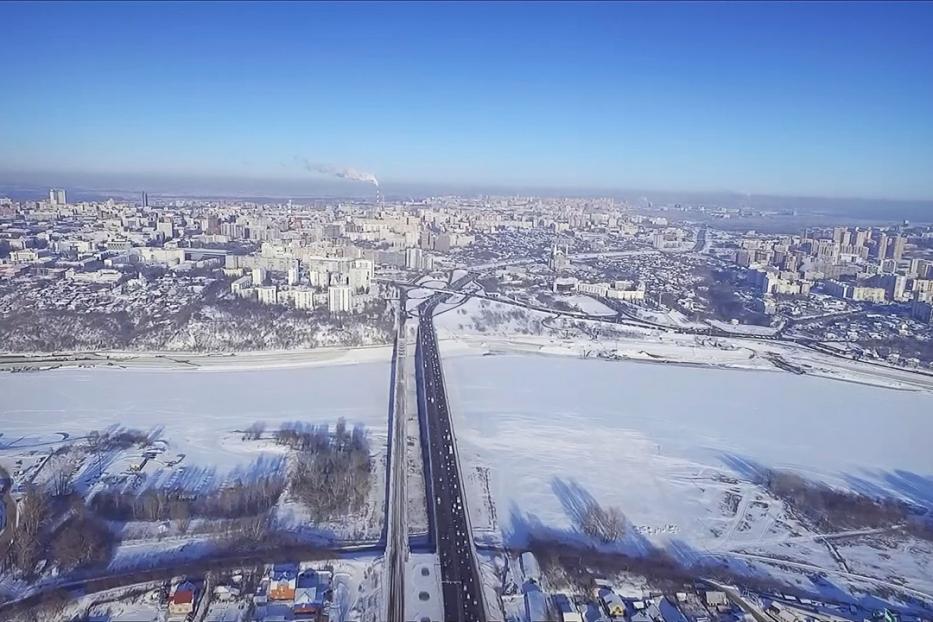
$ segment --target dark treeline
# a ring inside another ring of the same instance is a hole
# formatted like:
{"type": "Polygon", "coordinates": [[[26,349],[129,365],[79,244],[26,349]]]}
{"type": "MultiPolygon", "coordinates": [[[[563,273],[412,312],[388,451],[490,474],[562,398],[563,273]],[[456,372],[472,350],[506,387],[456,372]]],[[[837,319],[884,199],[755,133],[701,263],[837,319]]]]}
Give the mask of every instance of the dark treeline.
{"type": "Polygon", "coordinates": [[[209,494],[195,495],[183,490],[149,489],[133,496],[122,490],[108,490],[99,492],[90,499],[89,506],[96,514],[109,520],[135,521],[187,520],[193,518],[239,518],[257,515],[267,511],[276,504],[284,491],[285,479],[278,476],[266,476],[241,485],[221,489],[209,494]]]}
{"type": "Polygon", "coordinates": [[[919,516],[918,509],[901,500],[890,497],[876,498],[850,491],[837,489],[821,483],[808,480],[795,473],[777,470],[767,470],[761,475],[759,483],[775,496],[781,499],[820,530],[832,532],[849,529],[880,528],[902,525],[916,535],[925,538],[933,538],[933,530],[928,521],[919,516]]]}
{"type": "Polygon", "coordinates": [[[298,451],[297,463],[289,481],[290,493],[308,508],[314,520],[323,521],[358,512],[364,505],[371,486],[370,449],[365,430],[361,425],[348,431],[345,420],[340,419],[331,435],[327,426],[305,426],[298,424],[284,427],[276,432],[276,442],[290,447],[298,451]]]}
{"type": "Polygon", "coordinates": [[[80,497],[73,495],[53,495],[44,487],[30,486],[20,503],[17,523],[14,527],[13,539],[6,562],[22,576],[28,579],[34,578],[40,561],[45,560],[64,571],[105,564],[112,556],[117,539],[100,519],[89,512],[80,497]]]}
{"type": "MultiPolygon", "coordinates": [[[[190,491],[151,488],[135,494],[128,494],[123,487],[97,492],[87,504],[97,516],[114,521],[188,521],[192,519],[237,519],[262,515],[270,511],[280,500],[287,487],[291,495],[306,506],[315,520],[327,520],[359,511],[364,505],[371,487],[370,445],[364,427],[358,426],[350,429],[342,418],[332,430],[326,425],[288,424],[272,433],[275,442],[296,451],[295,465],[288,477],[283,474],[267,475],[233,487],[225,488],[205,494],[196,494],[190,491]]],[[[264,429],[263,424],[256,424],[244,432],[244,438],[258,438],[264,429]]]]}

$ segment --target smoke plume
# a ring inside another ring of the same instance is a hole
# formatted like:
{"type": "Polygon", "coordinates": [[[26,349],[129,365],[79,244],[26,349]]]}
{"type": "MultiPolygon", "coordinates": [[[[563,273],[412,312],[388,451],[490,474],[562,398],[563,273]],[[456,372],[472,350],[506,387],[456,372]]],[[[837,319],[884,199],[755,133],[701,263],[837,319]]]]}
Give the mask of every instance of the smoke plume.
{"type": "Polygon", "coordinates": [[[296,158],[306,170],[345,179],[370,183],[379,188],[379,182],[374,174],[347,167],[340,167],[328,164],[316,163],[312,162],[305,158],[297,158],[296,158]]]}

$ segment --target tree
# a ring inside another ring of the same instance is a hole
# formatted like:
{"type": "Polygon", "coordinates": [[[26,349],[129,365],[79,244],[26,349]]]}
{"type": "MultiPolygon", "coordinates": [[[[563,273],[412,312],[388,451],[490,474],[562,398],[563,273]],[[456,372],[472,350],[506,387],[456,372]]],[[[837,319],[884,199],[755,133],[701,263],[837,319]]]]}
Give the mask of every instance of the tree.
{"type": "Polygon", "coordinates": [[[35,567],[42,557],[45,547],[41,537],[41,529],[48,516],[49,508],[49,500],[45,490],[34,485],[28,488],[19,508],[16,527],[14,534],[11,552],[14,566],[22,573],[27,576],[32,576],[35,571],[35,567]]]}
{"type": "Polygon", "coordinates": [[[71,490],[70,483],[70,474],[65,467],[61,467],[56,470],[51,479],[52,491],[52,497],[63,497],[69,495],[71,490]]]}
{"type": "Polygon", "coordinates": [[[112,552],[113,537],[103,522],[89,515],[81,504],[75,508],[74,515],[63,523],[53,537],[50,548],[50,557],[61,569],[70,570],[79,567],[104,563],[109,560],[112,552]]]}

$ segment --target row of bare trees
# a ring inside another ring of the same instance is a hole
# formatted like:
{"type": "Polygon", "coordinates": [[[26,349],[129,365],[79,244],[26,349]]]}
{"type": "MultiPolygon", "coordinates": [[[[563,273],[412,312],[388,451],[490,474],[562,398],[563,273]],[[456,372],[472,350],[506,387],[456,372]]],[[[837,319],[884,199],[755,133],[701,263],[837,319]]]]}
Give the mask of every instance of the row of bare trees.
{"type": "Polygon", "coordinates": [[[836,489],[822,483],[808,480],[793,472],[777,470],[767,470],[762,474],[760,483],[775,496],[781,499],[821,530],[836,531],[848,529],[879,528],[911,522],[914,514],[909,505],[892,497],[872,497],[845,490],[836,489]]]}
{"type": "Polygon", "coordinates": [[[289,482],[290,493],[308,508],[314,520],[325,521],[357,512],[364,506],[371,487],[371,463],[369,442],[364,428],[360,425],[349,431],[344,420],[340,418],[332,435],[326,426],[311,427],[287,426],[277,433],[277,441],[298,450],[298,457],[289,482]]]}
{"type": "Polygon", "coordinates": [[[18,517],[10,550],[10,561],[14,569],[27,579],[34,576],[41,561],[45,559],[65,571],[106,562],[111,558],[116,539],[101,520],[89,513],[81,498],[72,495],[52,497],[44,487],[31,486],[26,492],[19,506],[18,517]]]}
{"type": "Polygon", "coordinates": [[[589,536],[597,539],[604,543],[610,543],[620,541],[625,534],[625,517],[619,508],[615,507],[604,508],[596,502],[588,504],[581,517],[579,526],[582,532],[589,536]]]}
{"type": "Polygon", "coordinates": [[[52,537],[50,545],[50,558],[63,570],[70,570],[81,567],[104,564],[111,558],[116,540],[102,520],[89,513],[81,498],[74,498],[67,518],[58,528],[52,537]]]}
{"type": "Polygon", "coordinates": [[[195,495],[183,490],[148,489],[136,495],[128,495],[121,488],[97,492],[89,501],[90,507],[96,514],[109,520],[136,521],[187,520],[193,518],[239,518],[257,515],[267,511],[277,503],[284,489],[285,479],[277,475],[268,475],[240,485],[221,489],[205,495],[195,495]]]}

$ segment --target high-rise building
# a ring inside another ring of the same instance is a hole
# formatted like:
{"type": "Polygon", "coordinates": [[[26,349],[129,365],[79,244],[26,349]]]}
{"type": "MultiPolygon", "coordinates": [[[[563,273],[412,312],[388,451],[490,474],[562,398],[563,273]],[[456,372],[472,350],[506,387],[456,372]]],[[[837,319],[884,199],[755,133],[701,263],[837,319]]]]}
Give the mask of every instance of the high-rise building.
{"type": "Polygon", "coordinates": [[[55,188],[49,190],[49,200],[52,205],[57,206],[64,206],[66,203],[66,197],[64,189],[53,189],[55,188]]]}
{"type": "Polygon", "coordinates": [[[854,238],[853,245],[857,247],[863,247],[868,237],[868,230],[862,229],[856,229],[854,238]]]}
{"type": "Polygon", "coordinates": [[[164,220],[156,223],[156,232],[162,235],[163,239],[170,239],[174,237],[174,226],[172,220],[164,220]]]}
{"type": "Polygon", "coordinates": [[[423,251],[419,248],[408,248],[406,255],[406,266],[408,269],[417,270],[423,269],[423,251]]]}
{"type": "Polygon", "coordinates": [[[898,235],[894,240],[892,252],[892,257],[895,261],[899,261],[902,259],[904,251],[906,244],[906,238],[902,235],[898,235]]]}
{"type": "Polygon", "coordinates": [[[888,237],[885,233],[881,232],[878,237],[877,242],[875,255],[877,259],[882,260],[887,257],[888,241],[888,237]]]}
{"type": "Polygon", "coordinates": [[[299,288],[292,290],[293,299],[295,307],[299,309],[311,310],[314,306],[314,291],[308,288],[299,288]]]}
{"type": "Polygon", "coordinates": [[[267,274],[263,268],[259,267],[253,267],[251,273],[253,286],[256,287],[263,285],[265,283],[267,274]]]}
{"type": "Polygon", "coordinates": [[[148,200],[148,196],[147,192],[143,191],[141,194],[140,199],[140,203],[142,208],[148,208],[149,204],[148,200]]]}
{"type": "Polygon", "coordinates": [[[352,293],[350,285],[335,285],[328,288],[329,304],[329,311],[332,313],[342,313],[352,311],[352,293]]]}
{"type": "Polygon", "coordinates": [[[269,285],[267,286],[260,286],[256,288],[258,302],[265,304],[277,304],[277,287],[274,285],[269,285]]]}

